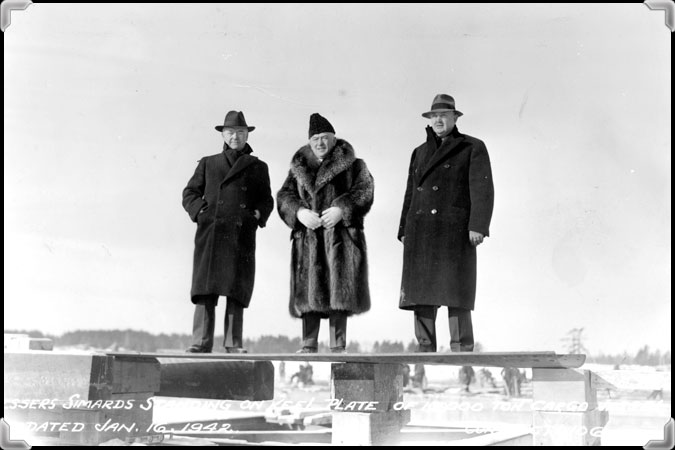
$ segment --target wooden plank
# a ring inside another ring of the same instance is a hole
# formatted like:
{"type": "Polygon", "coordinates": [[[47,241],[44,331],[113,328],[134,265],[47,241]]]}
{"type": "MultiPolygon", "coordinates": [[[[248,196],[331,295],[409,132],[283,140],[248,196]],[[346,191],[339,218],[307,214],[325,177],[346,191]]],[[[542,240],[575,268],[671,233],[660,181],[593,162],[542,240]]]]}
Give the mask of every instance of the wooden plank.
{"type": "Polygon", "coordinates": [[[152,423],[152,409],[146,410],[142,407],[143,403],[137,402],[132,409],[77,409],[64,411],[64,422],[82,424],[82,430],[70,430],[61,432],[60,437],[63,442],[85,445],[96,445],[114,439],[124,439],[134,436],[144,436],[152,433],[151,427],[152,423]]]}
{"type": "Polygon", "coordinates": [[[29,335],[25,334],[14,334],[4,333],[4,351],[24,351],[29,350],[29,343],[30,339],[29,335]]]}
{"type": "Polygon", "coordinates": [[[53,341],[48,338],[33,338],[24,334],[4,334],[4,350],[9,351],[48,350],[53,350],[53,341]]]}
{"type": "Polygon", "coordinates": [[[396,364],[350,363],[334,363],[331,368],[331,399],[342,401],[338,405],[333,405],[333,409],[340,409],[365,412],[376,411],[387,411],[392,410],[395,404],[403,401],[403,386],[402,365],[396,364]]]}
{"type": "Polygon", "coordinates": [[[74,400],[58,405],[49,405],[44,408],[24,409],[15,408],[5,409],[6,418],[11,425],[23,424],[24,427],[30,426],[38,435],[58,435],[62,443],[87,444],[97,444],[115,438],[123,439],[132,435],[147,434],[146,430],[152,422],[152,409],[148,401],[155,393],[112,394],[109,400],[74,400]],[[124,429],[131,423],[135,424],[133,432],[124,429]]]}
{"type": "Polygon", "coordinates": [[[104,408],[109,409],[118,409],[131,410],[142,407],[148,409],[152,409],[152,403],[148,400],[155,395],[151,392],[145,393],[119,394],[112,394],[110,399],[100,400],[72,399],[66,402],[59,402],[47,401],[42,404],[36,403],[30,404],[22,402],[6,402],[4,406],[5,417],[8,421],[12,421],[24,423],[67,422],[66,414],[71,410],[82,410],[86,409],[97,410],[104,408]]]}
{"type": "Polygon", "coordinates": [[[46,338],[30,338],[28,344],[29,350],[41,350],[48,351],[53,350],[53,340],[46,338]]]}
{"type": "Polygon", "coordinates": [[[415,426],[409,425],[401,430],[401,442],[413,446],[438,446],[442,445],[457,446],[532,446],[533,441],[530,426],[520,425],[498,425],[487,422],[479,422],[473,425],[462,425],[462,420],[454,424],[448,422],[447,426],[437,427],[415,426]]]}
{"type": "Polygon", "coordinates": [[[126,357],[114,357],[113,364],[113,393],[156,392],[160,390],[160,364],[158,360],[154,358],[148,358],[126,357]]]}
{"type": "Polygon", "coordinates": [[[68,401],[74,394],[80,399],[88,400],[110,399],[112,392],[112,366],[113,358],[102,354],[63,353],[50,351],[29,351],[25,352],[4,352],[4,395],[5,401],[17,399],[52,400],[58,402],[68,401]]]}
{"type": "Polygon", "coordinates": [[[172,436],[202,438],[209,441],[225,445],[246,445],[254,443],[301,444],[331,444],[331,429],[323,429],[325,430],[295,431],[244,431],[228,433],[196,432],[180,432],[172,433],[172,436]]]}
{"type": "Polygon", "coordinates": [[[335,354],[331,353],[301,354],[290,353],[254,354],[230,354],[222,353],[200,354],[190,354],[182,353],[172,354],[129,352],[105,352],[110,356],[127,356],[134,355],[140,357],[206,360],[267,361],[297,361],[345,363],[408,364],[420,363],[434,365],[443,365],[495,367],[538,368],[578,368],[584,364],[586,356],[578,354],[559,354],[550,351],[546,352],[489,352],[479,353],[467,352],[445,353],[401,353],[363,354],[351,353],[335,354]]]}
{"type": "Polygon", "coordinates": [[[161,385],[155,395],[173,397],[204,398],[226,400],[249,400],[253,401],[270,400],[274,398],[274,365],[269,361],[229,361],[165,358],[158,358],[161,372],[161,385]]]}
{"type": "Polygon", "coordinates": [[[601,446],[601,434],[608,420],[608,411],[594,409],[586,412],[559,412],[533,411],[533,426],[534,446],[544,445],[549,446],[601,446]]]}
{"type": "Polygon", "coordinates": [[[597,409],[597,393],[592,374],[589,370],[569,369],[552,369],[534,368],[533,373],[533,397],[532,410],[564,411],[584,411],[597,409]]]}
{"type": "Polygon", "coordinates": [[[263,431],[276,431],[288,429],[276,423],[267,422],[265,415],[261,414],[242,416],[233,415],[224,419],[193,420],[182,422],[163,422],[154,417],[156,423],[162,423],[163,432],[172,434],[189,433],[197,432],[221,434],[236,433],[244,431],[256,432],[263,431]]]}
{"type": "Polygon", "coordinates": [[[400,443],[400,433],[402,426],[410,420],[410,409],[400,411],[394,411],[367,413],[345,412],[333,412],[332,429],[332,445],[395,445],[400,443]]]}

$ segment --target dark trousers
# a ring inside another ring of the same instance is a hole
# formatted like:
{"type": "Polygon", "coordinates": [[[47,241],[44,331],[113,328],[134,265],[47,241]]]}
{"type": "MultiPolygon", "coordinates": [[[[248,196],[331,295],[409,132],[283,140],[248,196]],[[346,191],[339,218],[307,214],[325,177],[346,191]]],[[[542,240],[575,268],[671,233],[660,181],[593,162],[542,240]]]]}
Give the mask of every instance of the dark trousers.
{"type": "MultiPolygon", "coordinates": [[[[330,339],[330,348],[340,347],[344,348],[346,344],[347,314],[339,312],[334,312],[329,314],[330,339]]],[[[318,338],[321,320],[321,315],[312,313],[308,313],[303,315],[302,319],[303,323],[303,347],[318,348],[318,338]]]]}
{"type": "MultiPolygon", "coordinates": [[[[467,352],[473,351],[474,345],[474,340],[471,316],[471,311],[465,309],[448,307],[449,326],[451,339],[450,342],[450,348],[452,352],[466,351],[467,352]]],[[[422,350],[435,352],[437,348],[435,322],[438,310],[438,306],[417,306],[415,309],[415,335],[422,350]]]]}
{"type": "MultiPolygon", "coordinates": [[[[198,300],[198,304],[195,305],[195,310],[193,322],[193,345],[212,350],[214,342],[215,318],[215,310],[218,300],[218,295],[202,295],[198,300]]],[[[243,344],[243,314],[244,308],[234,299],[227,297],[224,326],[224,347],[232,347],[241,348],[243,344]]]]}

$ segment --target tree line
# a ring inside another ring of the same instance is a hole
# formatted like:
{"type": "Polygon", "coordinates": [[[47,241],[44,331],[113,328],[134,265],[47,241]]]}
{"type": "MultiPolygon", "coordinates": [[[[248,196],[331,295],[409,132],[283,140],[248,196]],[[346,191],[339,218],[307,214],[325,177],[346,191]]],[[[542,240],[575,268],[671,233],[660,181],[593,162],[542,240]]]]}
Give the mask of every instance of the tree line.
{"type": "MultiPolygon", "coordinates": [[[[187,334],[163,334],[155,335],[147,332],[127,329],[128,330],[78,330],[65,333],[61,336],[49,335],[36,330],[4,330],[9,334],[26,334],[32,337],[53,339],[55,350],[65,348],[76,348],[84,350],[97,350],[155,352],[182,351],[191,345],[191,336],[187,334]]],[[[619,354],[609,354],[601,353],[587,355],[587,362],[618,365],[671,365],[671,351],[652,350],[645,344],[636,354],[632,355],[626,352],[619,354]]],[[[254,339],[248,338],[244,339],[244,347],[251,353],[292,353],[303,347],[300,337],[289,338],[283,335],[264,335],[254,339]]],[[[349,353],[395,353],[414,352],[417,346],[415,339],[407,342],[386,340],[376,341],[369,348],[356,341],[349,341],[347,348],[349,353]]],[[[216,344],[213,351],[219,351],[222,336],[216,336],[216,344]]],[[[324,342],[320,342],[318,351],[329,352],[328,347],[324,342]]],[[[474,351],[482,351],[481,346],[478,342],[474,351]]]]}
{"type": "Polygon", "coordinates": [[[648,345],[644,345],[635,355],[631,355],[626,352],[619,354],[608,354],[602,353],[587,356],[586,361],[592,363],[620,365],[645,365],[650,366],[671,365],[671,351],[662,352],[658,350],[651,351],[648,345]]]}

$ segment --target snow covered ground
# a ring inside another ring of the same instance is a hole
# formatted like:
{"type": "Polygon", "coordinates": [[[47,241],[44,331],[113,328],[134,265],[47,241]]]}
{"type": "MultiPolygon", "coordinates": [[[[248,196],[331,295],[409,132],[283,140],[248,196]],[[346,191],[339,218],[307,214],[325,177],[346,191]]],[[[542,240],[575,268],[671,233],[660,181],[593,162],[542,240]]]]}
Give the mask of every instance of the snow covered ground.
{"type": "MultiPolygon", "coordinates": [[[[532,389],[529,380],[524,383],[521,398],[509,398],[504,395],[500,368],[489,368],[497,384],[497,388],[482,387],[477,383],[472,384],[470,393],[465,393],[458,381],[458,367],[438,366],[425,366],[429,387],[423,392],[419,390],[405,390],[404,403],[412,408],[412,422],[458,427],[483,423],[495,427],[520,426],[529,427],[532,423],[532,389]]],[[[663,440],[663,428],[671,416],[670,372],[649,367],[625,367],[615,371],[611,365],[585,365],[583,369],[593,370],[616,388],[598,390],[599,408],[609,410],[609,421],[602,434],[602,445],[643,446],[650,440],[663,440]],[[648,398],[653,389],[663,388],[663,398],[648,398]]],[[[192,420],[226,420],[233,417],[262,415],[269,407],[278,407],[284,404],[290,408],[326,408],[330,399],[330,363],[312,363],[315,385],[301,387],[289,385],[289,380],[299,369],[300,363],[286,362],[285,367],[285,379],[279,379],[279,362],[274,362],[277,376],[274,401],[260,402],[245,402],[157,398],[154,423],[181,422],[192,420]]],[[[527,370],[527,377],[531,380],[531,370],[527,370]]]]}

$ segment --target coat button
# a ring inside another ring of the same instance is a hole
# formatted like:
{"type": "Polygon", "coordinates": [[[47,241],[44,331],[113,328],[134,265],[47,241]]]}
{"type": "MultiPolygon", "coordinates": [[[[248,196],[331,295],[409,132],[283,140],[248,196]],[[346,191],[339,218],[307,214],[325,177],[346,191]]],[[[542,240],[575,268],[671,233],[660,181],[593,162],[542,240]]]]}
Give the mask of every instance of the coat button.
{"type": "Polygon", "coordinates": [[[242,186],[241,189],[243,191],[247,191],[247,187],[246,186],[242,186]]]}
{"type": "Polygon", "coordinates": [[[436,209],[432,209],[431,212],[431,214],[437,214],[438,211],[436,209]]]}
{"type": "Polygon", "coordinates": [[[445,168],[447,169],[451,167],[450,166],[449,164],[445,164],[444,167],[445,168]]]}
{"type": "Polygon", "coordinates": [[[218,203],[219,205],[223,205],[224,203],[224,201],[223,200],[219,200],[218,203]]]}
{"type": "Polygon", "coordinates": [[[243,203],[239,205],[241,209],[242,207],[242,209],[246,208],[246,204],[243,203]]]}
{"type": "Polygon", "coordinates": [[[423,187],[419,186],[421,187],[417,187],[417,191],[423,191],[423,187]]]}
{"type": "Polygon", "coordinates": [[[439,190],[438,186],[434,186],[431,188],[435,191],[438,191],[439,190]]]}

